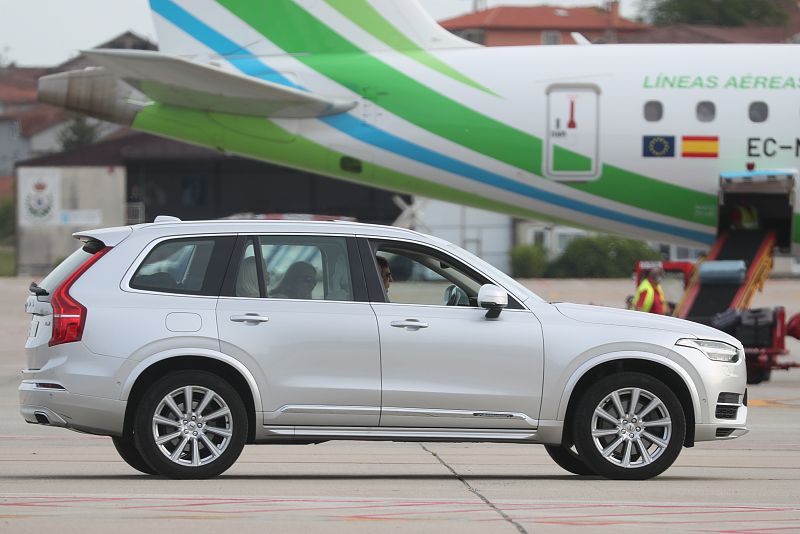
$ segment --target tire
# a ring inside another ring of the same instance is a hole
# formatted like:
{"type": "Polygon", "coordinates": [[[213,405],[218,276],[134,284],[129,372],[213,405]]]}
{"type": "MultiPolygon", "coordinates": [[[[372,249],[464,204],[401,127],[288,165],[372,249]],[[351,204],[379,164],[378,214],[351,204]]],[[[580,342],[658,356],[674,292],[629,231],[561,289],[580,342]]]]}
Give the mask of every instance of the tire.
{"type": "Polygon", "coordinates": [[[607,478],[626,480],[642,480],[654,477],[665,471],[676,459],[683,445],[686,431],[685,415],[677,397],[664,383],[648,375],[632,372],[624,372],[602,378],[588,389],[580,398],[572,421],[572,433],[578,453],[590,469],[607,478]],[[600,408],[606,416],[597,415],[600,408]],[[631,411],[632,400],[636,404],[631,411]]]}
{"type": "Polygon", "coordinates": [[[134,423],[134,435],[137,448],[146,462],[160,474],[174,479],[200,479],[214,477],[226,471],[238,458],[243,448],[248,432],[248,420],[245,407],[241,397],[227,381],[206,371],[178,371],[169,374],[157,381],[147,389],[136,408],[134,423]],[[190,410],[186,409],[187,397],[191,397],[190,410]]]}
{"type": "Polygon", "coordinates": [[[559,466],[569,472],[577,475],[586,476],[593,476],[597,474],[581,459],[576,451],[563,445],[544,445],[548,454],[555,462],[559,466]]]}
{"type": "Polygon", "coordinates": [[[747,384],[752,385],[759,384],[766,381],[769,381],[771,377],[771,368],[748,368],[747,373],[747,384]]]}
{"type": "Polygon", "coordinates": [[[136,447],[133,436],[131,434],[121,437],[112,437],[113,444],[120,457],[132,468],[142,473],[150,475],[158,475],[159,473],[148,464],[141,455],[136,447]]]}

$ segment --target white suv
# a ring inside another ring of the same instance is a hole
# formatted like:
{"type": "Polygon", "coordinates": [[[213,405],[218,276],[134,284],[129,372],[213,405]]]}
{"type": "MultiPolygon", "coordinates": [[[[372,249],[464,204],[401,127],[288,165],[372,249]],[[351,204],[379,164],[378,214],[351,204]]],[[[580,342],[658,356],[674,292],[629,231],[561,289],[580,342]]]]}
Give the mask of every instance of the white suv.
{"type": "Polygon", "coordinates": [[[541,443],[560,466],[576,474],[640,480],[658,475],[673,463],[682,447],[699,441],[735,438],[746,433],[745,361],[740,341],[712,328],[673,318],[587,305],[549,303],[472,254],[442,240],[403,229],[342,222],[255,221],[184,222],[160,217],[156,223],[76,233],[85,244],[32,289],[25,308],[32,316],[20,393],[21,413],[28,422],[111,436],[122,458],[138,471],[178,478],[218,476],[235,462],[244,445],[356,440],[541,443]]]}

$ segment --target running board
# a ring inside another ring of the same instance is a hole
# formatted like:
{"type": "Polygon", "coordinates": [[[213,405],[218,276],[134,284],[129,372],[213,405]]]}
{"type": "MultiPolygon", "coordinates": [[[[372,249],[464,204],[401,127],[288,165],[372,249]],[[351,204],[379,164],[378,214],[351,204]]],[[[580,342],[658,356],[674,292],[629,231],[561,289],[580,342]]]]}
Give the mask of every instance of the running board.
{"type": "Polygon", "coordinates": [[[506,430],[488,429],[440,428],[351,427],[314,426],[263,426],[259,442],[268,442],[274,440],[296,439],[301,441],[334,440],[405,441],[473,442],[493,442],[506,443],[510,442],[527,443],[537,443],[537,431],[528,429],[510,429],[506,430]]]}

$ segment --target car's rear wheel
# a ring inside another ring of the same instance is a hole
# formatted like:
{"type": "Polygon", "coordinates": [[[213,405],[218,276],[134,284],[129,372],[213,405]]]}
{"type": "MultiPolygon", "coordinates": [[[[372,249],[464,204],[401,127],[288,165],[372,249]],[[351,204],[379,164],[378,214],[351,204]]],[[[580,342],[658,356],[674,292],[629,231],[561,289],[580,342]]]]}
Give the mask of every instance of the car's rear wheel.
{"type": "Polygon", "coordinates": [[[548,454],[555,462],[559,466],[569,472],[577,475],[586,476],[597,475],[581,458],[573,447],[568,447],[565,445],[544,445],[548,454]]]}
{"type": "Polygon", "coordinates": [[[213,477],[222,473],[232,465],[241,453],[248,432],[246,411],[240,396],[228,382],[217,376],[204,371],[178,371],[168,375],[154,383],[144,394],[136,410],[134,429],[136,444],[146,462],[161,474],[170,478],[193,479],[213,477]]]}
{"type": "Polygon", "coordinates": [[[158,475],[157,471],[148,465],[136,447],[133,435],[127,432],[125,436],[119,437],[112,437],[113,444],[116,450],[123,460],[132,468],[142,473],[150,475],[158,475]]]}
{"type": "Polygon", "coordinates": [[[657,476],[668,468],[676,459],[683,445],[686,429],[685,417],[680,402],[674,393],[663,382],[642,373],[627,372],[612,375],[599,380],[588,389],[579,400],[572,422],[573,435],[578,453],[590,469],[602,476],[615,479],[642,480],[657,476]]]}

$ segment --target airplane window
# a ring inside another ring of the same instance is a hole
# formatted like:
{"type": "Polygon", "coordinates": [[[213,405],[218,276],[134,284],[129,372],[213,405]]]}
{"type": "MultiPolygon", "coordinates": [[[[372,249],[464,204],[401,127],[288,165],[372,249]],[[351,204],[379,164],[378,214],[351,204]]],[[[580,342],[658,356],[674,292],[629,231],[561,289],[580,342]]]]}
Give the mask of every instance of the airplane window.
{"type": "Polygon", "coordinates": [[[697,119],[701,122],[710,122],[715,119],[716,111],[714,103],[709,101],[702,101],[697,104],[696,113],[697,119]]]}
{"type": "Polygon", "coordinates": [[[754,102],[750,104],[749,111],[749,117],[752,122],[764,122],[767,120],[769,111],[768,106],[765,102],[754,102]]]}
{"type": "Polygon", "coordinates": [[[649,101],[645,103],[644,109],[644,113],[645,119],[649,122],[656,122],[661,120],[663,116],[663,106],[661,102],[657,101],[649,101]]]}

